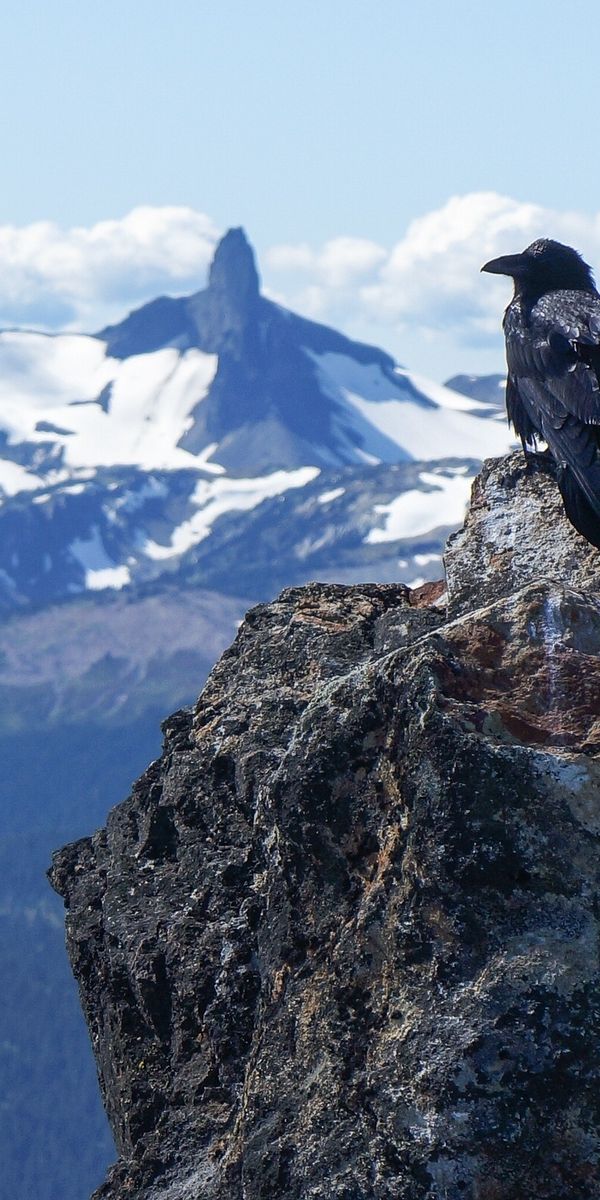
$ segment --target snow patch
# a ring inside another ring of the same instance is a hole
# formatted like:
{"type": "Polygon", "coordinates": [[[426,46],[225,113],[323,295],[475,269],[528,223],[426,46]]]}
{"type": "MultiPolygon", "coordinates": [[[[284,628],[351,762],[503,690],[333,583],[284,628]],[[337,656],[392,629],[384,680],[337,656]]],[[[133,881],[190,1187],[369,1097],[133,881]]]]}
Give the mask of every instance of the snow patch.
{"type": "Polygon", "coordinates": [[[373,544],[421,535],[437,528],[458,525],[463,520],[470,493],[472,477],[439,474],[424,471],[419,473],[419,480],[428,487],[428,491],[410,490],[402,493],[387,505],[375,505],[374,511],[385,518],[383,526],[372,528],[364,539],[367,544],[373,544]]]}
{"type": "Polygon", "coordinates": [[[474,399],[445,386],[436,383],[417,373],[409,372],[402,368],[396,368],[394,374],[407,380],[437,406],[463,412],[469,412],[483,416],[489,416],[490,413],[495,412],[495,406],[474,399]]]}
{"type": "Polygon", "coordinates": [[[119,590],[130,582],[131,578],[129,568],[125,565],[121,565],[86,572],[85,585],[87,589],[94,590],[103,590],[107,588],[111,588],[119,590]]]}
{"type": "Polygon", "coordinates": [[[12,496],[24,490],[34,490],[43,486],[44,480],[38,476],[28,471],[21,465],[6,459],[0,459],[0,491],[6,495],[12,496]]]}
{"type": "Polygon", "coordinates": [[[84,539],[75,539],[70,546],[70,552],[83,568],[85,573],[85,588],[92,590],[102,590],[106,588],[121,588],[130,582],[130,572],[127,566],[115,564],[114,560],[107,554],[98,526],[94,525],[91,530],[89,537],[84,539]]]}
{"type": "Polygon", "coordinates": [[[293,488],[303,487],[319,475],[319,467],[305,467],[290,472],[278,471],[266,476],[247,479],[237,479],[219,478],[212,481],[200,481],[190,499],[191,503],[197,506],[198,511],[174,530],[167,546],[148,539],[143,543],[142,552],[151,559],[158,560],[180,555],[209,536],[215,521],[225,513],[233,511],[249,511],[265,500],[293,488]]]}
{"type": "Polygon", "coordinates": [[[359,363],[349,356],[329,352],[319,355],[306,350],[317,369],[321,386],[338,405],[339,411],[333,422],[353,461],[390,462],[455,457],[480,459],[506,453],[515,442],[505,422],[499,423],[481,419],[476,413],[488,413],[491,408],[399,368],[387,373],[379,363],[359,363]]]}
{"type": "MultiPolygon", "coordinates": [[[[40,419],[70,433],[54,432],[52,441],[63,449],[64,463],[70,468],[134,464],[145,469],[202,468],[218,475],[224,468],[206,461],[216,446],[208,447],[198,456],[184,450],[177,444],[193,422],[192,411],[205,396],[216,372],[217,358],[192,347],[183,353],[172,347],[120,360],[107,356],[104,342],[86,335],[47,335],[18,332],[0,333],[0,428],[7,432],[10,442],[48,442],[48,433],[36,428],[40,419]],[[96,401],[110,383],[111,387],[108,409],[96,401]]],[[[39,486],[39,481],[30,485],[24,473],[22,486],[39,486]]]]}
{"type": "Polygon", "coordinates": [[[331,502],[345,494],[346,489],[343,486],[323,493],[317,498],[319,504],[326,504],[331,502]]]}

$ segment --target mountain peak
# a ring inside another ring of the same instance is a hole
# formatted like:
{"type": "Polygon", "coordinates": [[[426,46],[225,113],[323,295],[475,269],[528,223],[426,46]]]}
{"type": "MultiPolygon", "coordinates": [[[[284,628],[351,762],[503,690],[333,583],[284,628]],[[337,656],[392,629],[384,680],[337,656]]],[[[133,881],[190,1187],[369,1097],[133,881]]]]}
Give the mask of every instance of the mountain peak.
{"type": "Polygon", "coordinates": [[[209,290],[220,293],[241,308],[259,296],[259,279],[253,250],[242,227],[229,229],[217,246],[209,274],[209,290]]]}

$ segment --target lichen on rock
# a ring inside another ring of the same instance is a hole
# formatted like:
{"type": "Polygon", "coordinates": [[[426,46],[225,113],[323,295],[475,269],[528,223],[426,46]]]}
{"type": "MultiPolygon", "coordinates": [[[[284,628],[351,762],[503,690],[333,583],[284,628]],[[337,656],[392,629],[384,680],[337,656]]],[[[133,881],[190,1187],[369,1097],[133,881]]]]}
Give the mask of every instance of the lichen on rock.
{"type": "Polygon", "coordinates": [[[565,522],[551,480],[514,456],[485,465],[466,523],[447,548],[447,593],[416,594],[399,585],[309,585],[252,610],[210,677],[196,707],[166,721],[164,751],[99,833],[56,854],[51,879],[67,905],[68,945],[97,1059],[101,1084],[120,1157],[96,1198],[146,1200],[592,1200],[600,1195],[600,979],[598,957],[600,793],[600,558],[565,522]]]}

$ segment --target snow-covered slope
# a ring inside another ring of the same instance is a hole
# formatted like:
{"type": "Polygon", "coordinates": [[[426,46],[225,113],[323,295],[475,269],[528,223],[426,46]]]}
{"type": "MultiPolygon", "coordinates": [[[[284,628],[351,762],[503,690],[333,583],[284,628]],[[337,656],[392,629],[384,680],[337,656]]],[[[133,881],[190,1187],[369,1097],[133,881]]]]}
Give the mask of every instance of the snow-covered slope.
{"type": "MultiPolygon", "coordinates": [[[[96,336],[0,332],[0,589],[6,606],[45,602],[81,591],[120,587],[190,567],[183,560],[191,555],[200,580],[211,556],[205,543],[226,544],[259,527],[250,514],[260,509],[275,523],[299,514],[305,489],[319,478],[322,495],[337,489],[337,535],[327,532],[331,573],[335,573],[338,540],[351,536],[338,472],[365,470],[365,505],[360,517],[361,544],[371,547],[454,526],[460,518],[474,466],[484,457],[505,452],[511,442],[505,420],[490,406],[408,373],[380,349],[353,342],[335,331],[296,316],[261,296],[252,251],[241,230],[232,230],[218,246],[207,289],[188,298],[156,300],[96,336]],[[433,487],[426,471],[397,476],[398,496],[390,497],[383,483],[388,465],[433,464],[446,473],[447,484],[433,487]],[[375,468],[380,467],[384,495],[379,495],[375,468]]],[[[219,587],[248,595],[243,578],[232,588],[221,577],[219,587]]],[[[313,522],[323,524],[316,509],[313,522]]]]}
{"type": "MultiPolygon", "coordinates": [[[[219,442],[209,441],[207,432],[194,452],[182,447],[183,436],[191,432],[217,373],[219,357],[191,347],[182,350],[170,347],[121,359],[111,357],[103,340],[88,336],[0,332],[0,434],[6,440],[0,466],[0,486],[6,495],[81,476],[98,467],[133,466],[143,469],[192,469],[220,476],[226,469],[219,461],[219,442]]],[[[323,407],[331,422],[328,442],[305,443],[307,464],[324,465],[409,461],[466,455],[475,459],[504,452],[511,443],[505,420],[482,421],[489,408],[397,367],[385,368],[378,361],[362,362],[346,353],[315,353],[300,347],[309,368],[313,363],[323,407]]],[[[247,424],[252,422],[251,406],[245,415],[247,424]]]]}
{"type": "Polygon", "coordinates": [[[394,462],[468,455],[480,459],[505,452],[511,441],[505,421],[482,422],[481,417],[490,415],[488,407],[398,367],[386,370],[376,363],[361,363],[347,355],[328,353],[314,356],[323,392],[334,400],[342,410],[336,417],[336,426],[341,439],[351,429],[353,436],[349,443],[358,461],[377,462],[394,462]]]}

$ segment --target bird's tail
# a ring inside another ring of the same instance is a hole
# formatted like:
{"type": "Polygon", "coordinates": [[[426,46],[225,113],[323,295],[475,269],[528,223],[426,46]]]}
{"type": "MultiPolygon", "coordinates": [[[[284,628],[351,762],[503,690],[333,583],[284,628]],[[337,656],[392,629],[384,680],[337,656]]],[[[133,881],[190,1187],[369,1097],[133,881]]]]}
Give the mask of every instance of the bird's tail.
{"type": "Polygon", "coordinates": [[[600,550],[600,460],[595,429],[584,425],[576,419],[569,417],[559,428],[553,427],[551,433],[547,438],[548,444],[558,464],[557,479],[567,515],[572,524],[587,540],[600,550]]]}
{"type": "Polygon", "coordinates": [[[600,519],[596,508],[592,506],[569,467],[563,467],[558,470],[557,479],[567,517],[576,530],[589,542],[600,550],[600,519]]]}

